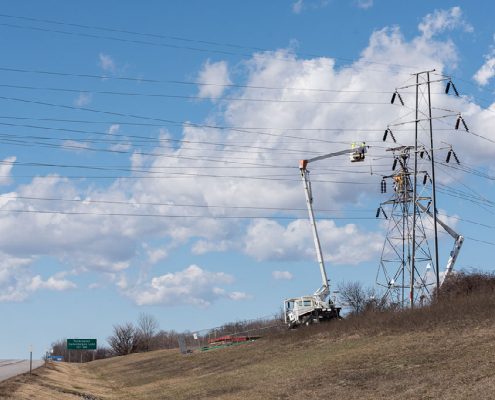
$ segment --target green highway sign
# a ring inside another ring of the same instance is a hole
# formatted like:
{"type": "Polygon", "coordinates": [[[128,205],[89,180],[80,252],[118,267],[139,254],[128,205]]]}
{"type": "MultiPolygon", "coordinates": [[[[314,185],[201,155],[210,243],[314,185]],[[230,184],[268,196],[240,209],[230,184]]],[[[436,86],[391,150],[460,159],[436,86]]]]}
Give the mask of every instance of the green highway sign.
{"type": "Polygon", "coordinates": [[[70,350],[96,350],[97,348],[97,339],[67,339],[67,349],[70,350]]]}

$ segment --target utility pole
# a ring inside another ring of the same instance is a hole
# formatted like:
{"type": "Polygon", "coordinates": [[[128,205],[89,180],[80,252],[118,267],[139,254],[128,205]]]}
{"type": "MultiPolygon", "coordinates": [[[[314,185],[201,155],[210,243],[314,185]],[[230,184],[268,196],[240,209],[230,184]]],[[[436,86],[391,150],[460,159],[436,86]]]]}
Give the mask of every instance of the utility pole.
{"type": "Polygon", "coordinates": [[[31,344],[29,348],[30,352],[30,364],[29,373],[31,376],[32,372],[32,359],[33,347],[31,344]]]}

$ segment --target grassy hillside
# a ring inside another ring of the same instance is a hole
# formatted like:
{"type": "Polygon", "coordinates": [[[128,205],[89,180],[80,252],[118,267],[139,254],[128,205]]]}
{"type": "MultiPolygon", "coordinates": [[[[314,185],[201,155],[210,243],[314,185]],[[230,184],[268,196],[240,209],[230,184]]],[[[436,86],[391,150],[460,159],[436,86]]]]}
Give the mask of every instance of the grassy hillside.
{"type": "Polygon", "coordinates": [[[21,377],[0,385],[0,398],[35,399],[263,399],[327,398],[342,399],[493,399],[495,392],[495,297],[491,285],[478,292],[469,285],[460,289],[458,284],[455,290],[446,293],[441,301],[427,308],[400,312],[374,312],[342,321],[291,331],[240,346],[190,354],[185,356],[173,350],[166,350],[114,358],[81,365],[56,364],[38,371],[34,377],[21,377]]]}

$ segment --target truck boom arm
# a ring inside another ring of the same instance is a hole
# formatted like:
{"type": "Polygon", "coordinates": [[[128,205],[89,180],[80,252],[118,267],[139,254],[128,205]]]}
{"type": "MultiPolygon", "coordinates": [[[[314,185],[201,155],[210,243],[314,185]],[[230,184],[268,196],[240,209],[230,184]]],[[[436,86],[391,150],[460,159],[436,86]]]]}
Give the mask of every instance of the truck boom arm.
{"type": "MultiPolygon", "coordinates": [[[[464,237],[456,232],[445,223],[437,218],[437,223],[442,226],[443,229],[453,237],[455,241],[446,266],[445,271],[440,283],[440,288],[444,282],[447,277],[451,273],[453,269],[458,255],[461,249],[464,239],[464,237]]],[[[432,213],[425,207],[421,204],[417,203],[419,207],[431,217],[433,218],[432,213]]]]}
{"type": "Polygon", "coordinates": [[[352,154],[351,161],[362,161],[367,148],[364,143],[357,147],[327,154],[300,161],[299,165],[305,193],[306,201],[314,242],[322,280],[322,286],[313,294],[324,301],[330,292],[329,283],[327,275],[316,223],[312,204],[313,202],[309,172],[307,169],[308,164],[317,161],[337,156],[348,154],[352,154]]]}

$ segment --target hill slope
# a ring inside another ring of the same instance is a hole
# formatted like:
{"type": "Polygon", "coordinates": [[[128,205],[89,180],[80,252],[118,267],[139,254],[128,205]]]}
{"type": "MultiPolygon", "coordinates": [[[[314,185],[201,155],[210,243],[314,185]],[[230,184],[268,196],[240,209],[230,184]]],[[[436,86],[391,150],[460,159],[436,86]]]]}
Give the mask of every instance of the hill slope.
{"type": "Polygon", "coordinates": [[[452,299],[425,309],[401,312],[372,313],[361,317],[284,333],[239,346],[184,355],[172,350],[158,351],[108,359],[80,365],[56,364],[41,370],[32,378],[24,376],[0,385],[0,398],[71,399],[269,399],[322,398],[351,399],[463,399],[468,398],[493,399],[495,391],[495,297],[491,294],[480,296],[470,296],[452,299]]]}

